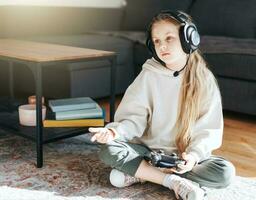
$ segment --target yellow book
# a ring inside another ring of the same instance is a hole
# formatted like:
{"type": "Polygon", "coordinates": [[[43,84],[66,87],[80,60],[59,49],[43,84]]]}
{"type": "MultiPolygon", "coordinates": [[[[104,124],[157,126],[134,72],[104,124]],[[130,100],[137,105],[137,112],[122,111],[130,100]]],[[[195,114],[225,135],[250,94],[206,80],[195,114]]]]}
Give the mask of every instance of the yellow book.
{"type": "Polygon", "coordinates": [[[104,119],[100,118],[102,119],[86,119],[68,120],[44,120],[43,122],[43,126],[46,127],[84,127],[93,126],[97,126],[99,127],[104,126],[104,119]]]}

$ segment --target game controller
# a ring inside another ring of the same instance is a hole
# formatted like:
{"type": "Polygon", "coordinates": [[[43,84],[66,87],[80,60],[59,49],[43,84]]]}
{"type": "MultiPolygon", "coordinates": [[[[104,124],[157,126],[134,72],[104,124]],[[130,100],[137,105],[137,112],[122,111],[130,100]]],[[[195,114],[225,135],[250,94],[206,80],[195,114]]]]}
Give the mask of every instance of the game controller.
{"type": "Polygon", "coordinates": [[[159,150],[161,151],[153,151],[150,153],[149,160],[152,164],[152,165],[156,167],[167,168],[178,168],[178,164],[185,164],[186,162],[186,161],[178,157],[177,154],[173,153],[170,155],[166,155],[163,151],[159,150]]]}

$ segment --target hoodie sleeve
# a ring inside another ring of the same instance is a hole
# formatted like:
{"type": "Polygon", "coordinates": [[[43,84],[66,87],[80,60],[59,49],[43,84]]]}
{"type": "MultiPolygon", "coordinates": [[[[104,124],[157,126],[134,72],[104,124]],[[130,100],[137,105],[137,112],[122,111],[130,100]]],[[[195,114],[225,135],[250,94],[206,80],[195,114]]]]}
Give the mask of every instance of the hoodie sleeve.
{"type": "Polygon", "coordinates": [[[107,124],[106,128],[113,130],[118,139],[119,138],[126,140],[130,140],[136,137],[141,137],[146,129],[148,123],[148,119],[150,110],[147,102],[145,96],[146,95],[144,79],[142,76],[138,76],[133,83],[129,86],[124,95],[120,104],[119,105],[114,118],[114,122],[107,124]]]}
{"type": "Polygon", "coordinates": [[[216,85],[216,88],[214,94],[209,103],[206,110],[203,115],[199,118],[195,124],[194,128],[192,132],[191,141],[189,145],[186,150],[186,152],[194,156],[197,162],[199,162],[207,158],[211,155],[212,151],[220,147],[222,143],[223,129],[223,120],[222,107],[221,98],[219,90],[216,85]]]}

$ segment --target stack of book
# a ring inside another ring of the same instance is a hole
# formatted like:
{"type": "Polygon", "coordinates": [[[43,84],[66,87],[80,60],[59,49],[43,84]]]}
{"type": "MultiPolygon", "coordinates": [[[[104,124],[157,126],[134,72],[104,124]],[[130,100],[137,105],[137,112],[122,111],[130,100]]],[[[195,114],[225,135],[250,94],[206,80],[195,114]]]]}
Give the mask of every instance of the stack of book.
{"type": "Polygon", "coordinates": [[[52,111],[52,115],[45,120],[43,122],[44,127],[75,127],[98,126],[104,126],[105,111],[92,99],[89,97],[80,97],[78,98],[72,98],[52,100],[49,100],[49,107],[50,107],[52,111]]]}

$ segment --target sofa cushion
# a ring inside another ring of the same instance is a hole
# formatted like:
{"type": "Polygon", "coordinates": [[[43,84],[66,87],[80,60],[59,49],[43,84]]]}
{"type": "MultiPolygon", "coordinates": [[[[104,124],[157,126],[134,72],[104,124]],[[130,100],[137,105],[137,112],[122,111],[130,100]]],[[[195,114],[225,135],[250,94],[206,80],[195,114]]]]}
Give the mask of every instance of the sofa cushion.
{"type": "Polygon", "coordinates": [[[132,41],[134,43],[146,44],[146,31],[124,31],[120,30],[122,31],[92,31],[87,33],[102,35],[116,37],[126,39],[132,41]]]}
{"type": "Polygon", "coordinates": [[[217,37],[203,36],[201,42],[201,46],[200,48],[206,58],[207,62],[209,63],[210,67],[216,75],[224,77],[235,78],[244,80],[255,81],[256,79],[256,40],[252,39],[242,39],[222,37],[217,37]]]}
{"type": "Polygon", "coordinates": [[[84,48],[89,48],[101,50],[112,51],[117,52],[117,64],[123,64],[128,62],[132,62],[132,51],[133,43],[129,40],[117,37],[113,37],[108,35],[95,34],[91,33],[93,34],[70,35],[47,36],[39,36],[35,37],[23,38],[22,39],[30,40],[40,42],[45,42],[64,45],[79,47],[84,48]]]}
{"type": "Polygon", "coordinates": [[[256,40],[254,39],[243,39],[227,37],[215,36],[202,36],[201,39],[200,49],[204,52],[206,53],[225,54],[239,54],[252,55],[256,56],[256,40]]]}
{"type": "Polygon", "coordinates": [[[200,33],[203,35],[211,35],[226,36],[246,38],[256,38],[256,4],[255,0],[196,0],[194,4],[192,5],[190,13],[197,25],[200,33]]]}
{"type": "Polygon", "coordinates": [[[141,30],[145,31],[148,23],[151,21],[152,17],[156,14],[161,10],[165,10],[169,9],[174,10],[182,10],[186,12],[187,12],[193,0],[160,0],[162,1],[156,0],[127,0],[127,5],[125,10],[123,24],[122,29],[125,30],[141,30]]]}

